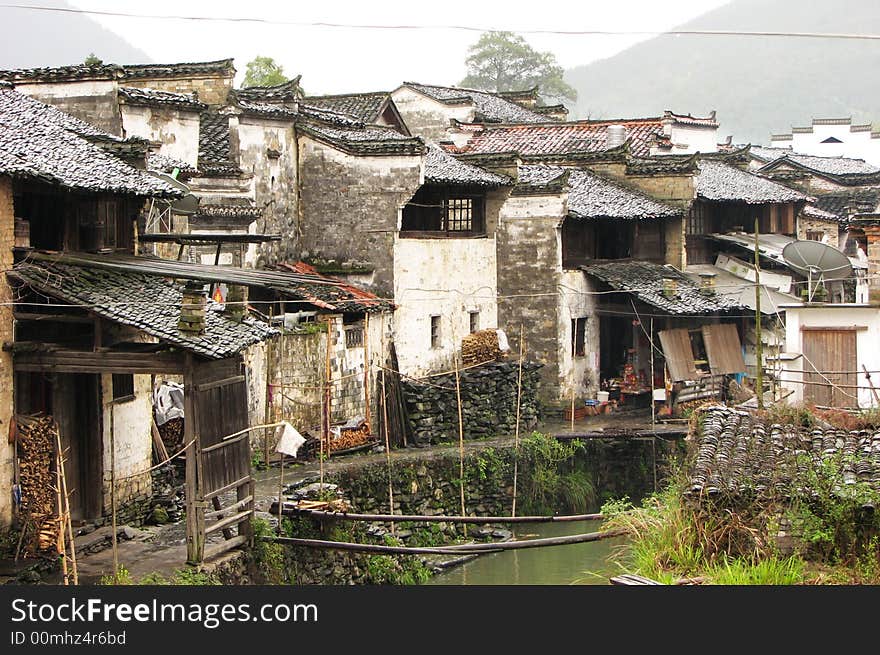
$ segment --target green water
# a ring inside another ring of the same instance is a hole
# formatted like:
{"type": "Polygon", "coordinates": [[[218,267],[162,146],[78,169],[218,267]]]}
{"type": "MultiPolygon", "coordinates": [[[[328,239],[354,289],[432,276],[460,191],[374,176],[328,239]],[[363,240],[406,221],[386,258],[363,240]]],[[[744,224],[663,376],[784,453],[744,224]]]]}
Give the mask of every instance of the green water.
{"type": "MultiPolygon", "coordinates": [[[[595,542],[546,547],[511,550],[484,555],[452,569],[433,576],[426,584],[441,585],[530,585],[609,584],[609,578],[622,572],[622,568],[608,559],[624,542],[623,538],[614,538],[595,542]]],[[[562,536],[596,531],[600,524],[594,521],[582,522],[519,525],[515,530],[515,539],[562,536]]]]}

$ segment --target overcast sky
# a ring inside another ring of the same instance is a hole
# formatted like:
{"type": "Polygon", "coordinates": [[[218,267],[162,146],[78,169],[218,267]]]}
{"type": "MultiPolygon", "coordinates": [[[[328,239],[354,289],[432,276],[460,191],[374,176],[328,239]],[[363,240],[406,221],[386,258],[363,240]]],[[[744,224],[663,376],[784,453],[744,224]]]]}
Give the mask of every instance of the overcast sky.
{"type": "MultiPolygon", "coordinates": [[[[433,2],[388,0],[379,3],[345,0],[326,2],[293,2],[206,0],[152,0],[148,3],[117,0],[69,0],[80,9],[118,11],[145,14],[256,18],[301,23],[323,22],[373,25],[470,26],[478,31],[451,29],[356,29],[301,25],[271,25],[210,21],[168,20],[91,16],[149,54],[159,63],[206,60],[234,57],[240,83],[246,63],[258,54],[275,58],[289,77],[301,73],[303,86],[309,94],[391,90],[406,80],[444,85],[455,84],[464,77],[467,48],[478,40],[481,30],[614,30],[653,31],[671,28],[723,4],[728,0],[627,0],[623,2],[583,0],[572,2],[566,0],[493,3],[470,0],[444,0],[433,2]]],[[[547,35],[521,34],[535,49],[553,51],[562,67],[569,68],[613,55],[647,36],[547,35]]]]}

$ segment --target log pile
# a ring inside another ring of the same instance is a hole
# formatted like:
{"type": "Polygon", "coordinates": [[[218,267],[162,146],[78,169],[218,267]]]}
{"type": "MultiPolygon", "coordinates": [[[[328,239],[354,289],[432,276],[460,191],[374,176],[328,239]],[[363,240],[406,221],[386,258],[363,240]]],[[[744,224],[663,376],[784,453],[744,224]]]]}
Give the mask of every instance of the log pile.
{"type": "Polygon", "coordinates": [[[462,339],[462,345],[461,349],[462,363],[465,366],[470,366],[492,361],[497,361],[503,358],[504,354],[500,347],[497,332],[493,329],[486,329],[474,332],[466,336],[462,339]]]}
{"type": "MultiPolygon", "coordinates": [[[[369,443],[376,441],[370,431],[369,425],[365,422],[356,429],[346,429],[341,431],[339,437],[331,436],[329,447],[329,453],[346,450],[369,443]]],[[[326,446],[324,451],[327,452],[326,446]]]]}
{"type": "Polygon", "coordinates": [[[169,454],[173,454],[182,448],[184,444],[184,418],[180,417],[168,420],[162,425],[157,427],[165,447],[169,454]]]}
{"type": "Polygon", "coordinates": [[[58,531],[62,525],[58,517],[55,464],[56,454],[56,426],[51,416],[32,417],[16,416],[18,432],[17,441],[21,495],[21,511],[35,528],[36,542],[31,544],[30,551],[35,547],[39,550],[45,550],[56,547],[58,542],[58,531]]]}

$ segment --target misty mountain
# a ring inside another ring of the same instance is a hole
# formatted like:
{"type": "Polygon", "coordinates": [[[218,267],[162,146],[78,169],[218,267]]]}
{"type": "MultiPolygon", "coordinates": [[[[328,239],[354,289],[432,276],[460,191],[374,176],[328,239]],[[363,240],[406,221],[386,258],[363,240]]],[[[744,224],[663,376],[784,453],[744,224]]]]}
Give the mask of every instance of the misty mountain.
{"type": "MultiPolygon", "coordinates": [[[[107,29],[85,14],[31,10],[15,8],[0,8],[0,25],[4,25],[3,45],[0,51],[0,69],[28,68],[82,63],[91,52],[104,61],[110,63],[149,63],[153,61],[145,52],[129,44],[125,39],[107,29]]],[[[30,0],[25,4],[76,9],[73,5],[62,0],[30,0]]]]}
{"type": "MultiPolygon", "coordinates": [[[[791,126],[808,126],[813,117],[852,117],[855,123],[880,122],[880,86],[876,82],[880,61],[880,41],[758,36],[662,35],[632,47],[612,57],[566,71],[565,80],[576,88],[580,97],[572,113],[579,118],[604,118],[659,115],[665,109],[702,116],[714,109],[718,112],[720,139],[731,133],[735,142],[769,143],[770,133],[789,133],[791,126]]],[[[678,29],[807,32],[877,34],[880,30],[880,4],[875,0],[847,0],[818,2],[814,0],[735,0],[682,25],[678,29]]]]}

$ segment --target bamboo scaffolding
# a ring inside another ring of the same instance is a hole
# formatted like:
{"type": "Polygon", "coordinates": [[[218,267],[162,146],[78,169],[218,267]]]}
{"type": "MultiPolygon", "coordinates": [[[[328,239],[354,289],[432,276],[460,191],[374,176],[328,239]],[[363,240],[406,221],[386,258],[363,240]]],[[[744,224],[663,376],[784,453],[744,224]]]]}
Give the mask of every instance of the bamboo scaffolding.
{"type": "Polygon", "coordinates": [[[512,516],[516,516],[517,493],[518,473],[519,441],[521,410],[522,378],[522,374],[524,350],[524,326],[521,322],[520,339],[520,347],[518,373],[517,389],[516,417],[514,447],[514,464],[512,502],[512,516]]]}
{"type": "Polygon", "coordinates": [[[69,494],[66,481],[66,474],[62,447],[60,433],[56,426],[55,432],[57,449],[58,449],[59,466],[61,474],[61,489],[64,501],[64,511],[65,521],[61,527],[62,531],[66,526],[70,548],[70,559],[74,585],[78,585],[78,570],[76,556],[73,530],[72,525],[69,498],[69,494]]]}
{"type": "Polygon", "coordinates": [[[57,519],[58,523],[56,541],[56,548],[61,557],[62,570],[63,574],[63,583],[66,587],[69,583],[67,560],[65,545],[65,535],[63,513],[61,477],[61,469],[63,465],[60,448],[57,453],[56,462],[56,481],[55,488],[56,492],[57,514],[57,519]]]}
{"type": "MultiPolygon", "coordinates": [[[[388,419],[387,406],[387,395],[386,382],[387,372],[383,370],[381,383],[382,393],[382,421],[385,443],[386,465],[388,480],[389,513],[393,515],[394,511],[392,472],[390,449],[390,440],[388,419]]],[[[383,330],[382,345],[383,355],[385,351],[385,336],[383,330]]],[[[394,534],[394,525],[392,524],[391,532],[394,534]]]]}
{"type": "Polygon", "coordinates": [[[115,456],[114,413],[114,405],[110,404],[110,451],[111,475],[111,494],[112,546],[113,564],[114,582],[118,582],[119,565],[118,552],[117,513],[115,456]]]}
{"type": "MultiPolygon", "coordinates": [[[[465,498],[464,454],[463,418],[462,409],[459,368],[457,356],[454,354],[456,388],[456,392],[459,429],[459,440],[460,488],[460,497],[461,511],[462,515],[466,515],[465,498]]],[[[464,534],[467,536],[467,529],[465,524],[464,534]]]]}

